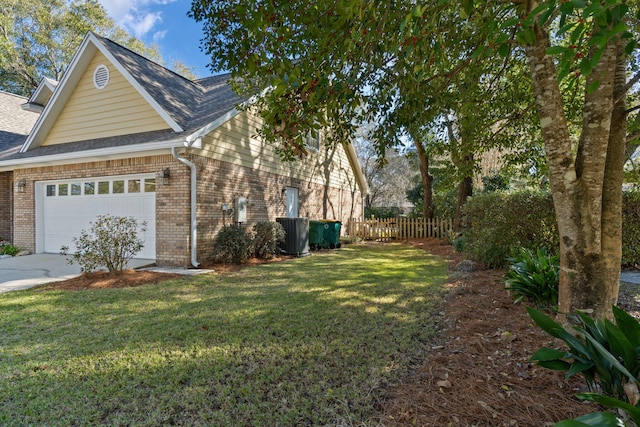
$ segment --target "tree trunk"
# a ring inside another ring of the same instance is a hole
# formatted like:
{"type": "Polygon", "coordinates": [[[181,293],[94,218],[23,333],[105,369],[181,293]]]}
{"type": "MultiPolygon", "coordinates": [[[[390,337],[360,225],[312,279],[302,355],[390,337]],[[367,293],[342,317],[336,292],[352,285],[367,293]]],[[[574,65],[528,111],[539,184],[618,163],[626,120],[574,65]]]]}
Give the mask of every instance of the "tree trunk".
{"type": "Polygon", "coordinates": [[[615,46],[607,46],[597,67],[586,80],[587,87],[595,81],[599,82],[597,89],[585,95],[584,114],[581,134],[575,157],[563,108],[562,99],[553,58],[545,53],[550,44],[548,33],[536,26],[536,43],[526,47],[532,78],[533,85],[549,167],[549,176],[560,237],[560,270],[559,312],[566,314],[579,310],[591,313],[598,318],[611,317],[611,302],[617,299],[619,275],[613,274],[612,266],[617,263],[619,274],[620,256],[620,234],[606,226],[605,231],[608,236],[603,237],[603,223],[617,229],[616,206],[621,198],[613,187],[621,185],[622,168],[618,166],[619,160],[614,158],[607,160],[608,154],[616,155],[618,148],[609,147],[613,107],[613,77],[609,70],[614,69],[617,57],[615,46]],[[618,248],[612,253],[604,253],[617,244],[618,248]],[[610,193],[604,195],[605,182],[610,193]]]}
{"type": "Polygon", "coordinates": [[[458,185],[458,189],[456,210],[453,227],[455,232],[459,232],[462,227],[462,208],[468,197],[472,196],[473,190],[473,182],[472,177],[467,176],[461,179],[458,185]]]}
{"type": "Polygon", "coordinates": [[[432,219],[434,214],[433,209],[433,176],[429,174],[429,156],[421,142],[419,140],[415,140],[415,145],[419,160],[420,173],[424,191],[423,192],[423,201],[424,205],[423,210],[424,219],[432,219]]]}

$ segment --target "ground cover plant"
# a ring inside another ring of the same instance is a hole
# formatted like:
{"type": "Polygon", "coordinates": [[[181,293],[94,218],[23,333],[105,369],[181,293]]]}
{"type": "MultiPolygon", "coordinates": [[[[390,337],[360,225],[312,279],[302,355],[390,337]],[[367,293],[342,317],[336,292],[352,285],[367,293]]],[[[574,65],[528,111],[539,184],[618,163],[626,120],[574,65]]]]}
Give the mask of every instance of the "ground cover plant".
{"type": "Polygon", "coordinates": [[[424,361],[430,349],[447,277],[447,265],[443,260],[415,248],[397,244],[381,246],[351,245],[340,250],[245,269],[229,274],[176,279],[151,286],[71,292],[50,287],[0,294],[0,425],[32,425],[362,425],[369,422],[385,385],[402,377],[413,364],[424,361]]]}

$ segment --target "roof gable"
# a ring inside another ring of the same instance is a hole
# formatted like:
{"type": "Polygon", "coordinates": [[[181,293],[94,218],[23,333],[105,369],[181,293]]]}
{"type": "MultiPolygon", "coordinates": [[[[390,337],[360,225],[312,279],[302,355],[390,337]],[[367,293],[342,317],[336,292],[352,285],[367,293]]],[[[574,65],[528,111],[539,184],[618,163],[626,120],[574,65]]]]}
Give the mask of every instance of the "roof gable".
{"type": "MultiPolygon", "coordinates": [[[[180,132],[184,130],[177,121],[186,121],[183,115],[176,114],[180,107],[174,102],[169,102],[174,97],[160,96],[162,90],[155,84],[151,83],[156,79],[171,73],[175,78],[175,74],[108,40],[100,37],[92,33],[88,33],[74,57],[67,71],[53,93],[34,129],[21,149],[21,153],[42,146],[47,137],[65,108],[67,103],[75,91],[77,85],[82,81],[97,53],[103,56],[109,66],[121,74],[125,81],[131,85],[131,90],[137,92],[165,123],[170,128],[175,132],[180,132]],[[153,65],[142,66],[143,61],[153,65]],[[159,95],[160,101],[153,97],[159,95]]],[[[175,94],[175,89],[170,91],[175,94]]]]}
{"type": "Polygon", "coordinates": [[[97,51],[60,112],[40,146],[44,146],[117,136],[122,136],[152,131],[171,129],[162,117],[132,86],[127,80],[107,59],[101,52],[97,51]],[[95,82],[98,71],[102,73],[104,80],[100,82],[95,82]],[[97,83],[105,83],[104,88],[97,83]]]}

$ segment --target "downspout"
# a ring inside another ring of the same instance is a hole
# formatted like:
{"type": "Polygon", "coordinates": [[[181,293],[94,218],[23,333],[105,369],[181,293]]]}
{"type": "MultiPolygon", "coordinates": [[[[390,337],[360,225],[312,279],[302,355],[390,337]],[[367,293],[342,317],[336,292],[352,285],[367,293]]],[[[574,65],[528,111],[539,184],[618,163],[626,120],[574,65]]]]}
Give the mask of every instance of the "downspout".
{"type": "Polygon", "coordinates": [[[190,168],[191,176],[191,187],[190,191],[191,195],[191,223],[190,227],[191,235],[191,264],[197,269],[200,265],[197,259],[197,194],[196,167],[192,162],[179,156],[176,150],[176,147],[172,147],[171,152],[174,158],[190,168]]]}

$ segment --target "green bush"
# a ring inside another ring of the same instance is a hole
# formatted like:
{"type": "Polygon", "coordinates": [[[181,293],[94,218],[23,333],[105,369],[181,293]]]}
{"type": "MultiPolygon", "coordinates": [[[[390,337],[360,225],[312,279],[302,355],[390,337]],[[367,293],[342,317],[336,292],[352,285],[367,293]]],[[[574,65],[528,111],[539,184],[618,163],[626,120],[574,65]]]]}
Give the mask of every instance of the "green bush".
{"type": "MultiPolygon", "coordinates": [[[[542,313],[532,308],[527,309],[533,320],[546,332],[553,337],[563,341],[569,348],[541,348],[530,358],[539,365],[550,369],[566,371],[566,378],[579,374],[583,376],[592,392],[577,394],[579,398],[595,402],[609,408],[623,410],[636,424],[640,426],[640,394],[638,390],[640,373],[640,325],[637,320],[620,308],[612,306],[615,323],[608,320],[594,320],[582,312],[572,317],[574,331],[568,331],[561,325],[542,313]]],[[[624,425],[623,424],[603,424],[588,425],[624,425]]],[[[566,423],[561,425],[580,425],[566,423]]]]}
{"type": "Polygon", "coordinates": [[[622,233],[622,265],[632,267],[640,264],[640,191],[628,192],[623,193],[622,216],[623,214],[622,233]]]}
{"type": "MultiPolygon", "coordinates": [[[[547,192],[525,191],[516,192],[499,192],[479,194],[469,199],[463,209],[463,236],[467,255],[491,267],[502,267],[506,265],[506,259],[516,256],[521,247],[532,250],[544,246],[553,254],[557,253],[559,248],[558,234],[551,194],[547,192]]],[[[632,267],[640,264],[640,191],[623,193],[622,222],[622,265],[632,267]]]]}
{"type": "Polygon", "coordinates": [[[214,242],[213,257],[215,261],[226,263],[243,264],[248,260],[251,254],[252,242],[251,236],[246,231],[242,225],[231,225],[229,226],[224,226],[216,236],[214,242]]]}
{"type": "Polygon", "coordinates": [[[286,234],[281,224],[277,222],[263,221],[256,223],[253,227],[253,237],[252,241],[253,255],[258,258],[269,259],[275,255],[278,249],[278,242],[284,241],[286,234]]]}
{"type": "Polygon", "coordinates": [[[2,241],[0,239],[0,255],[7,255],[14,256],[21,251],[18,247],[17,247],[8,242],[2,241]]]}
{"type": "Polygon", "coordinates": [[[526,300],[540,307],[557,307],[558,299],[559,273],[559,255],[549,255],[544,247],[534,252],[527,249],[522,249],[516,257],[507,259],[510,264],[509,271],[505,274],[503,281],[505,288],[509,290],[515,298],[516,303],[526,300]]]}
{"type": "MultiPolygon", "coordinates": [[[[135,218],[106,215],[99,215],[96,221],[92,222],[90,230],[82,230],[79,237],[74,237],[73,241],[77,249],[68,259],[69,264],[78,263],[81,267],[82,272],[90,272],[104,266],[110,272],[122,271],[127,262],[135,256],[144,246],[144,242],[138,238],[138,223],[135,218]]],[[[64,256],[68,254],[68,247],[62,247],[61,252],[64,256]]],[[[141,231],[146,231],[146,224],[144,221],[141,225],[141,231]]]]}
{"type": "Polygon", "coordinates": [[[519,191],[517,192],[497,192],[485,193],[469,198],[463,209],[463,224],[464,248],[467,255],[483,263],[489,267],[505,267],[508,258],[513,258],[518,254],[521,248],[535,250],[540,247],[546,247],[552,255],[558,252],[559,245],[557,228],[551,195],[547,192],[529,191],[519,191]]]}

